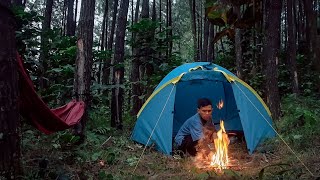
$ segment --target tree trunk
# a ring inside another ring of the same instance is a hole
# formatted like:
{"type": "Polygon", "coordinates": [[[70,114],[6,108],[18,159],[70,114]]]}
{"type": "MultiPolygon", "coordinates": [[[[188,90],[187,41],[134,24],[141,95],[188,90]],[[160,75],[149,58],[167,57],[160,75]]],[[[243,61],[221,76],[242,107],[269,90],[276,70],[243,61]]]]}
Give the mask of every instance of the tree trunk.
{"type": "Polygon", "coordinates": [[[208,50],[208,61],[213,62],[214,58],[214,45],[213,41],[214,35],[214,25],[210,23],[209,28],[209,35],[208,50]]]}
{"type": "Polygon", "coordinates": [[[287,0],[287,13],[288,29],[287,27],[288,33],[288,43],[287,47],[288,47],[287,53],[288,51],[287,57],[287,61],[289,65],[290,69],[291,78],[292,86],[292,92],[298,94],[299,94],[299,90],[298,75],[297,71],[296,54],[296,27],[294,22],[293,9],[293,0],[287,0]]]}
{"type": "Polygon", "coordinates": [[[67,4],[68,9],[67,14],[67,30],[66,35],[69,36],[74,36],[75,34],[75,30],[74,15],[74,0],[68,0],[68,6],[67,4]]]}
{"type": "MultiPolygon", "coordinates": [[[[236,64],[237,74],[238,78],[242,79],[243,77],[243,70],[242,65],[243,67],[242,53],[241,36],[241,29],[237,28],[235,28],[235,46],[236,60],[236,64]]],[[[236,16],[237,14],[237,19],[240,19],[241,17],[240,10],[240,6],[235,6],[234,8],[236,16]]]]}
{"type": "Polygon", "coordinates": [[[44,76],[47,70],[48,64],[47,60],[49,47],[48,48],[49,43],[48,41],[47,34],[50,29],[51,22],[52,16],[53,0],[47,0],[46,2],[46,6],[44,15],[44,19],[42,23],[41,45],[40,58],[40,72],[39,83],[40,89],[46,88],[45,87],[45,83],[44,76]]]}
{"type": "MultiPolygon", "coordinates": [[[[137,56],[132,60],[131,79],[132,87],[131,85],[132,91],[132,96],[131,94],[132,100],[132,105],[131,114],[136,116],[139,110],[142,106],[142,101],[139,97],[142,93],[140,81],[139,70],[140,65],[141,67],[141,61],[139,57],[138,56],[138,49],[136,46],[133,51],[134,56],[137,56]]],[[[139,14],[140,0],[137,0],[137,2],[135,10],[135,14],[134,23],[137,23],[138,21],[139,14]]],[[[136,42],[136,36],[137,36],[134,32],[133,38],[133,42],[136,42]]]]}
{"type": "Polygon", "coordinates": [[[203,46],[202,50],[203,48],[202,55],[203,53],[202,58],[203,56],[202,61],[207,61],[209,60],[208,55],[208,49],[209,33],[209,25],[210,25],[208,20],[207,17],[205,17],[204,22],[204,33],[203,38],[204,36],[203,41],[203,46]]]}
{"type": "Polygon", "coordinates": [[[142,7],[141,16],[142,20],[144,18],[149,18],[150,17],[149,14],[149,0],[143,0],[142,3],[142,7]]]}
{"type": "Polygon", "coordinates": [[[75,95],[77,100],[81,100],[85,102],[86,106],[85,108],[85,112],[81,120],[75,127],[75,133],[83,137],[84,133],[85,126],[88,118],[88,109],[90,102],[90,94],[91,76],[91,72],[93,61],[92,49],[93,45],[93,34],[94,20],[95,4],[95,0],[85,0],[87,1],[82,1],[81,5],[81,9],[79,23],[79,29],[77,45],[76,69],[74,85],[74,89],[75,95]]]}
{"type": "Polygon", "coordinates": [[[137,23],[139,18],[139,12],[140,14],[139,10],[140,4],[140,0],[137,0],[135,9],[134,22],[137,23]]]}
{"type": "Polygon", "coordinates": [[[125,37],[127,18],[128,11],[129,5],[129,0],[121,0],[119,15],[117,21],[117,26],[115,44],[115,51],[114,58],[115,64],[120,65],[114,68],[113,81],[114,85],[116,85],[116,88],[113,88],[112,92],[111,113],[111,126],[113,127],[117,127],[118,129],[122,129],[122,116],[123,106],[124,88],[122,87],[124,82],[124,53],[125,37]]]}
{"type": "Polygon", "coordinates": [[[198,27],[197,25],[198,31],[198,40],[197,47],[198,57],[197,61],[202,61],[203,57],[202,56],[202,50],[203,52],[202,46],[202,42],[203,28],[202,28],[203,26],[202,21],[203,23],[202,18],[203,20],[202,13],[203,15],[202,10],[202,5],[201,7],[202,1],[196,1],[198,2],[198,6],[196,6],[196,15],[197,19],[196,17],[198,24],[197,22],[198,27]],[[197,9],[199,9],[200,13],[198,13],[197,9]]]}
{"type": "Polygon", "coordinates": [[[61,35],[65,36],[66,35],[67,23],[66,24],[67,20],[67,12],[68,0],[63,0],[63,5],[64,3],[62,10],[62,22],[61,20],[62,27],[61,25],[62,29],[61,35]]]}
{"type": "MultiPolygon", "coordinates": [[[[107,46],[107,50],[111,52],[112,51],[112,47],[114,42],[114,36],[115,32],[116,20],[118,9],[118,0],[114,0],[113,5],[113,9],[112,24],[110,30],[110,32],[107,46]]],[[[110,81],[110,76],[112,72],[106,65],[103,69],[103,84],[108,84],[110,81]]],[[[115,65],[114,64],[111,59],[107,59],[105,63],[105,64],[109,64],[111,61],[111,66],[115,65]]]]}
{"type": "Polygon", "coordinates": [[[2,0],[0,3],[0,18],[0,42],[6,42],[0,44],[0,62],[1,66],[0,71],[0,110],[1,108],[0,118],[0,179],[16,179],[22,172],[20,161],[21,152],[20,147],[20,125],[18,103],[19,92],[18,83],[18,71],[16,57],[15,23],[15,18],[13,13],[9,9],[11,4],[9,0],[2,0]]]}
{"type": "Polygon", "coordinates": [[[195,0],[189,0],[190,12],[191,17],[192,31],[194,47],[194,61],[198,61],[199,59],[197,44],[198,40],[197,39],[196,19],[196,15],[195,0]]]}
{"type": "Polygon", "coordinates": [[[168,20],[167,18],[168,22],[168,28],[169,26],[168,36],[169,40],[168,45],[168,57],[170,57],[172,53],[173,47],[173,42],[172,38],[173,34],[172,27],[172,0],[168,0],[168,20]]]}
{"type": "Polygon", "coordinates": [[[317,88],[320,93],[320,59],[319,61],[320,55],[320,47],[317,47],[317,44],[320,43],[320,37],[318,37],[317,30],[317,21],[316,12],[312,9],[312,4],[314,0],[304,0],[304,4],[306,15],[306,29],[307,41],[310,52],[309,53],[309,58],[310,58],[312,62],[312,66],[315,71],[317,75],[315,76],[317,83],[317,88]]]}
{"type": "Polygon", "coordinates": [[[266,12],[268,12],[266,22],[266,33],[263,51],[262,53],[264,69],[265,81],[267,101],[268,104],[274,119],[277,120],[280,116],[280,100],[278,86],[278,78],[277,67],[279,59],[280,39],[280,25],[281,5],[281,1],[275,0],[270,0],[270,5],[266,12]]]}
{"type": "MultiPolygon", "coordinates": [[[[107,19],[108,11],[108,0],[105,0],[104,12],[102,24],[101,31],[101,39],[100,48],[102,52],[103,50],[104,52],[106,43],[107,37],[106,39],[107,29],[107,23],[108,17],[107,19]]],[[[102,59],[99,59],[99,66],[97,74],[97,80],[98,84],[102,84],[101,81],[101,75],[102,67],[106,68],[106,62],[102,64],[102,59]]]]}
{"type": "MultiPolygon", "coordinates": [[[[159,27],[159,32],[163,31],[162,30],[162,0],[159,0],[159,20],[160,24],[159,27]]],[[[161,57],[161,52],[159,54],[161,57]]]]}

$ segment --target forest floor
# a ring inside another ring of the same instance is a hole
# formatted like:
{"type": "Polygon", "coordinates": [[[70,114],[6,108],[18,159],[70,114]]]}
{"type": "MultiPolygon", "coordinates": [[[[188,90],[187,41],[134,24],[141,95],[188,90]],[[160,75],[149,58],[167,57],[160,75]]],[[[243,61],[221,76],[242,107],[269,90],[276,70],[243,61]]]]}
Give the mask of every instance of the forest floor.
{"type": "Polygon", "coordinates": [[[72,144],[71,140],[72,136],[65,132],[49,136],[44,136],[37,132],[32,130],[28,130],[23,133],[24,144],[23,158],[25,173],[24,179],[57,179],[61,180],[72,179],[78,180],[91,179],[317,179],[320,175],[320,159],[319,155],[320,143],[320,138],[314,140],[314,147],[304,152],[300,152],[298,155],[305,164],[316,177],[312,177],[306,169],[289,150],[283,143],[270,143],[259,147],[257,152],[249,155],[247,151],[245,142],[239,140],[229,145],[229,157],[230,161],[229,168],[219,172],[218,170],[211,168],[196,168],[193,157],[182,158],[175,156],[167,156],[149,147],[145,150],[141,158],[144,147],[135,143],[129,139],[129,133],[115,131],[110,135],[99,134],[99,131],[92,132],[88,132],[87,140],[83,144],[79,145],[72,144]]]}

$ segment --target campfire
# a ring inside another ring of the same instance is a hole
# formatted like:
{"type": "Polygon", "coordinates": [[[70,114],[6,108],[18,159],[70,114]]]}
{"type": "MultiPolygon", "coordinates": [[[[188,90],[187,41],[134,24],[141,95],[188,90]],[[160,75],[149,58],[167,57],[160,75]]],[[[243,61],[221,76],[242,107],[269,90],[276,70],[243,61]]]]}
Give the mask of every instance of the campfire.
{"type": "MultiPolygon", "coordinates": [[[[214,127],[209,126],[205,126],[203,130],[204,137],[198,142],[198,152],[195,158],[195,163],[196,167],[201,168],[213,168],[219,170],[226,169],[228,166],[229,161],[228,156],[228,146],[230,142],[227,134],[225,130],[224,123],[221,119],[220,121],[220,130],[216,132],[214,127]]],[[[220,100],[217,105],[218,110],[222,109],[224,104],[222,100],[220,100]]]]}
{"type": "MultiPolygon", "coordinates": [[[[212,156],[211,162],[210,165],[211,166],[215,167],[221,170],[226,168],[228,164],[228,148],[229,142],[230,142],[227,134],[226,133],[224,126],[224,122],[222,121],[220,121],[220,125],[221,129],[217,132],[215,137],[213,137],[214,142],[215,152],[212,156]]],[[[215,134],[213,134],[214,136],[215,136],[215,134]]]]}

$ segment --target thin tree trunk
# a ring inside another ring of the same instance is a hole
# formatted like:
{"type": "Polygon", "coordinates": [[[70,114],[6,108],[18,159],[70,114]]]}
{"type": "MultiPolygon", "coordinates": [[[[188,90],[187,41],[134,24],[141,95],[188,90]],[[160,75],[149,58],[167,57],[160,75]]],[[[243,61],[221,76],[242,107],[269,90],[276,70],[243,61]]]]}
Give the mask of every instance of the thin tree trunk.
{"type": "Polygon", "coordinates": [[[208,49],[209,33],[209,22],[206,16],[204,19],[204,33],[203,38],[204,36],[203,41],[203,46],[202,50],[203,48],[202,55],[203,53],[202,58],[203,56],[202,61],[207,61],[209,60],[208,55],[208,49]]]}
{"type": "Polygon", "coordinates": [[[208,61],[213,62],[214,58],[214,45],[213,41],[214,35],[214,25],[210,23],[209,28],[209,35],[208,50],[208,61]]]}
{"type": "Polygon", "coordinates": [[[9,0],[2,0],[0,3],[0,38],[0,42],[6,42],[0,44],[0,62],[1,66],[0,71],[0,110],[1,108],[0,118],[0,179],[4,178],[7,179],[16,179],[22,172],[20,160],[21,155],[20,142],[20,125],[19,112],[18,99],[19,95],[18,80],[18,70],[16,57],[15,20],[14,14],[10,10],[11,4],[9,0]]]}
{"type": "Polygon", "coordinates": [[[172,29],[172,0],[168,0],[168,27],[170,28],[168,34],[169,39],[168,50],[169,50],[168,53],[169,57],[171,56],[173,48],[173,42],[172,38],[173,34],[172,29]]]}
{"type": "Polygon", "coordinates": [[[263,63],[264,65],[263,69],[264,69],[265,80],[266,90],[267,102],[268,104],[274,119],[279,119],[280,115],[280,99],[278,85],[278,78],[277,67],[279,59],[280,39],[280,21],[281,9],[282,5],[281,1],[275,0],[270,0],[270,8],[266,10],[268,13],[266,21],[266,33],[263,51],[262,56],[264,59],[263,63]]]}
{"type": "Polygon", "coordinates": [[[139,15],[140,11],[139,10],[140,4],[140,0],[137,0],[135,10],[134,22],[137,23],[139,19],[139,15]]]}
{"type": "MultiPolygon", "coordinates": [[[[131,113],[133,116],[137,114],[142,105],[142,101],[139,97],[142,93],[140,81],[140,77],[139,68],[141,64],[141,61],[139,57],[139,48],[135,47],[134,48],[133,53],[136,57],[132,60],[131,79],[132,87],[131,85],[132,91],[132,106],[131,113]]],[[[134,22],[137,23],[138,21],[139,14],[140,0],[137,0],[137,3],[135,9],[135,15],[134,22]]],[[[137,36],[134,32],[133,38],[133,42],[136,42],[136,36],[137,36]]]]}
{"type": "Polygon", "coordinates": [[[296,61],[296,27],[294,22],[293,9],[293,0],[287,0],[287,12],[288,30],[288,46],[287,44],[288,50],[287,61],[289,64],[291,76],[292,88],[293,93],[299,94],[299,88],[298,77],[296,61]]]}
{"type": "MultiPolygon", "coordinates": [[[[237,28],[235,30],[235,44],[236,62],[237,75],[241,80],[243,77],[243,70],[242,65],[243,67],[242,53],[241,36],[241,29],[237,28]]],[[[236,16],[237,14],[237,19],[240,19],[241,17],[240,10],[240,6],[235,6],[234,8],[236,16]]]]}
{"type": "Polygon", "coordinates": [[[198,3],[198,9],[197,7],[196,11],[197,15],[198,27],[198,44],[197,48],[198,56],[198,61],[203,61],[202,52],[202,39],[203,31],[201,30],[203,30],[202,26],[203,28],[203,23],[202,18],[203,20],[202,13],[203,15],[202,10],[202,4],[201,6],[202,2],[201,1],[197,1],[198,3]],[[198,11],[197,8],[198,10],[199,8],[200,13],[198,15],[198,11]]]}
{"type": "Polygon", "coordinates": [[[197,38],[196,19],[195,4],[195,0],[189,0],[190,13],[191,17],[192,30],[194,49],[194,61],[198,61],[199,57],[198,55],[197,42],[198,42],[197,38]]]}
{"type": "MultiPolygon", "coordinates": [[[[114,37],[116,24],[116,20],[118,9],[118,0],[114,0],[113,5],[113,9],[112,24],[110,30],[110,32],[107,46],[107,50],[111,52],[112,51],[112,47],[114,42],[114,37]]],[[[111,77],[112,69],[114,68],[108,69],[106,66],[103,70],[103,84],[108,84],[111,80],[110,75],[111,77]]],[[[105,63],[107,64],[111,64],[112,67],[114,65],[113,60],[109,59],[107,59],[105,63]]]]}
{"type": "MultiPolygon", "coordinates": [[[[104,12],[102,24],[101,31],[102,31],[101,38],[101,42],[100,47],[101,51],[104,51],[105,49],[106,40],[107,28],[107,21],[108,17],[107,19],[108,11],[108,0],[105,0],[104,12]]],[[[101,81],[101,75],[102,67],[106,66],[106,63],[103,63],[102,65],[102,59],[99,59],[99,65],[97,75],[97,80],[98,84],[102,84],[101,81]]]]}
{"type": "Polygon", "coordinates": [[[88,117],[88,108],[90,104],[90,95],[91,75],[91,71],[93,63],[93,54],[92,50],[93,44],[93,34],[94,20],[95,4],[95,0],[85,0],[87,1],[82,1],[81,6],[81,12],[79,22],[79,29],[77,45],[76,71],[75,72],[74,90],[77,101],[78,100],[84,101],[86,105],[84,114],[81,120],[75,127],[75,133],[83,137],[86,124],[88,117]]]}
{"type": "Polygon", "coordinates": [[[66,35],[69,36],[74,36],[75,34],[75,28],[74,24],[75,26],[74,19],[74,0],[68,0],[68,6],[67,4],[68,9],[67,14],[67,30],[66,35]]]}
{"type": "Polygon", "coordinates": [[[39,83],[40,89],[46,88],[45,87],[45,83],[44,76],[47,70],[48,64],[47,60],[48,56],[48,43],[49,45],[48,39],[46,34],[47,34],[50,29],[51,21],[52,17],[53,1],[54,0],[47,0],[46,2],[46,6],[44,15],[44,19],[42,23],[41,45],[40,58],[40,72],[39,83]]]}
{"type": "Polygon", "coordinates": [[[68,2],[67,1],[69,0],[65,0],[62,2],[64,2],[62,14],[63,14],[62,23],[62,33],[60,34],[65,35],[66,35],[67,23],[66,24],[67,20],[66,22],[67,16],[67,6],[68,2]]]}
{"type": "Polygon", "coordinates": [[[160,24],[159,29],[160,33],[162,30],[162,0],[159,0],[159,20],[160,24]]]}
{"type": "MultiPolygon", "coordinates": [[[[116,88],[113,88],[112,93],[111,114],[111,126],[113,127],[117,127],[118,129],[122,129],[122,118],[123,104],[124,90],[121,86],[124,82],[124,66],[117,66],[114,70],[113,82],[116,86],[116,88]]],[[[114,59],[115,63],[119,65],[124,63],[124,53],[125,37],[127,18],[128,11],[129,5],[129,0],[121,0],[119,15],[117,21],[117,27],[115,45],[115,50],[114,59]]]]}
{"type": "MultiPolygon", "coordinates": [[[[169,27],[169,0],[166,0],[166,29],[170,28],[169,27]]],[[[169,59],[169,42],[170,41],[166,41],[166,44],[165,44],[167,48],[166,49],[166,57],[164,58],[169,59]]],[[[166,39],[168,40],[169,38],[169,33],[170,32],[166,31],[166,39]]]]}
{"type": "Polygon", "coordinates": [[[311,60],[313,68],[315,71],[317,75],[315,77],[318,91],[320,92],[320,59],[319,61],[320,55],[320,47],[317,47],[317,44],[320,44],[320,37],[318,37],[317,30],[317,22],[316,12],[312,9],[312,4],[314,0],[304,0],[304,4],[306,15],[306,29],[307,41],[310,52],[309,53],[309,57],[311,60]]]}
{"type": "MultiPolygon", "coordinates": [[[[279,30],[283,33],[283,36],[280,36],[284,38],[280,38],[281,42],[279,43],[282,44],[284,46],[283,49],[286,50],[287,50],[288,38],[288,34],[287,27],[288,29],[287,21],[288,17],[287,19],[287,10],[286,1],[284,1],[283,5],[282,9],[283,7],[283,12],[284,16],[281,16],[281,21],[282,23],[283,21],[283,25],[281,22],[281,27],[283,29],[279,30]]],[[[281,46],[279,47],[282,48],[281,46]]]]}

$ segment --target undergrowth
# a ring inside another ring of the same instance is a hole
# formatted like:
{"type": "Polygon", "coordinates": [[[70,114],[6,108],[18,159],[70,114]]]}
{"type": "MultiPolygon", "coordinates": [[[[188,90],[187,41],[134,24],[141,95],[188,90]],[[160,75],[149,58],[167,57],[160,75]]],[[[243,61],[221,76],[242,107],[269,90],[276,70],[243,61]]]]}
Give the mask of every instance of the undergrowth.
{"type": "Polygon", "coordinates": [[[314,178],[311,173],[315,176],[319,175],[319,169],[317,166],[319,165],[320,159],[317,155],[320,153],[319,149],[320,147],[320,133],[319,129],[320,123],[320,101],[313,97],[305,97],[292,95],[288,95],[282,99],[282,108],[283,116],[279,121],[275,122],[278,132],[281,138],[278,136],[267,143],[271,146],[276,155],[281,157],[281,161],[272,164],[261,169],[259,173],[259,179],[307,179],[314,178]]]}
{"type": "MultiPolygon", "coordinates": [[[[113,179],[206,179],[303,179],[311,177],[303,166],[279,138],[275,138],[269,141],[265,144],[264,149],[267,147],[272,150],[272,156],[278,156],[279,160],[261,164],[256,167],[238,171],[228,170],[222,175],[217,174],[212,171],[201,171],[194,169],[190,163],[190,159],[177,159],[166,156],[153,149],[154,147],[146,148],[142,157],[143,146],[135,143],[130,139],[135,117],[125,114],[124,125],[124,130],[120,131],[110,127],[109,111],[106,106],[97,106],[89,111],[90,119],[88,122],[86,130],[86,140],[81,145],[77,144],[78,137],[72,135],[72,131],[68,130],[49,135],[44,135],[30,126],[26,125],[23,126],[22,146],[23,152],[23,166],[25,170],[25,176],[20,179],[99,179],[97,180],[113,179]]],[[[319,169],[316,165],[320,160],[318,156],[319,152],[320,142],[318,129],[320,125],[320,102],[310,97],[297,97],[290,95],[282,99],[282,106],[283,117],[279,121],[275,122],[276,128],[282,137],[310,169],[316,175],[319,169]]],[[[244,156],[244,160],[248,155],[239,155],[239,157],[244,156]]]]}

